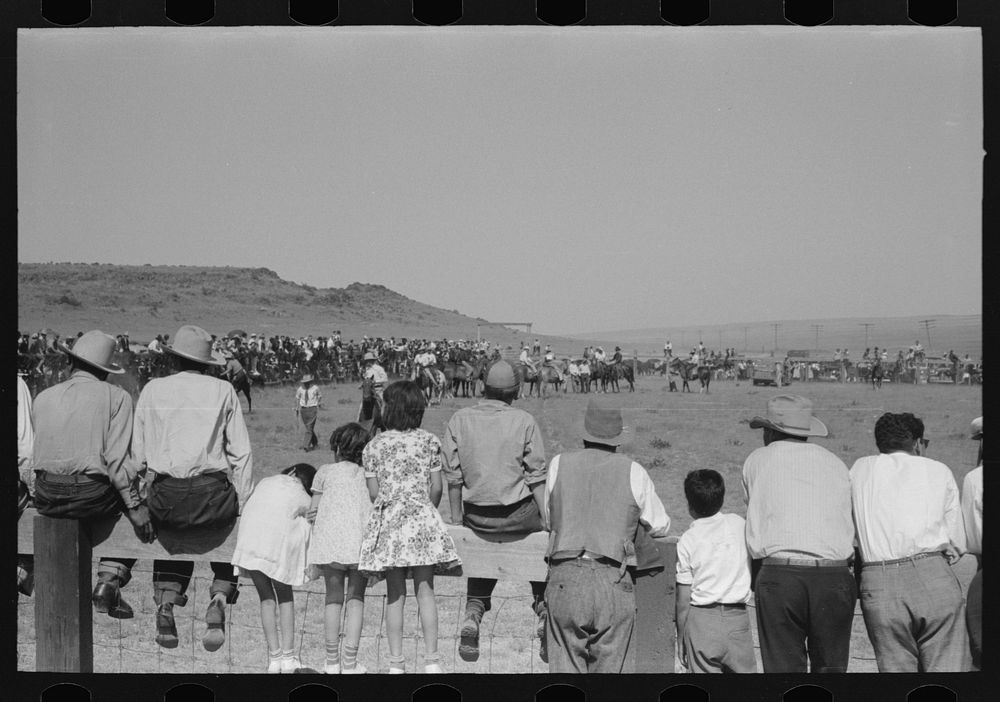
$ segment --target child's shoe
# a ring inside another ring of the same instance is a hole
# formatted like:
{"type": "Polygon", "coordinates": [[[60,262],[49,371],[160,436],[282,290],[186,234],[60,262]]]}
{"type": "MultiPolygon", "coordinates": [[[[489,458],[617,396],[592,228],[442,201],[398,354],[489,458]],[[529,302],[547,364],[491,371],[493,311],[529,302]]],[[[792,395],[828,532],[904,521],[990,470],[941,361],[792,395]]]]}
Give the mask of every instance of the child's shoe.
{"type": "Polygon", "coordinates": [[[325,664],[324,669],[324,674],[342,674],[341,664],[325,664]]]}
{"type": "Polygon", "coordinates": [[[365,674],[368,672],[366,667],[360,664],[356,664],[353,668],[342,668],[341,673],[344,674],[365,674]]]}
{"type": "Polygon", "coordinates": [[[269,663],[267,671],[268,674],[277,674],[281,673],[281,651],[279,650],[272,652],[268,651],[269,663]]]}
{"type": "Polygon", "coordinates": [[[405,660],[403,656],[394,657],[389,655],[387,658],[389,665],[388,674],[405,674],[404,660],[405,660]]]}
{"type": "Polygon", "coordinates": [[[441,656],[438,652],[431,654],[425,654],[424,659],[424,668],[423,672],[426,674],[439,674],[444,672],[440,664],[441,656]]]}
{"type": "Polygon", "coordinates": [[[294,651],[282,651],[281,662],[281,673],[293,673],[297,670],[302,667],[302,665],[298,657],[294,655],[294,651]]]}

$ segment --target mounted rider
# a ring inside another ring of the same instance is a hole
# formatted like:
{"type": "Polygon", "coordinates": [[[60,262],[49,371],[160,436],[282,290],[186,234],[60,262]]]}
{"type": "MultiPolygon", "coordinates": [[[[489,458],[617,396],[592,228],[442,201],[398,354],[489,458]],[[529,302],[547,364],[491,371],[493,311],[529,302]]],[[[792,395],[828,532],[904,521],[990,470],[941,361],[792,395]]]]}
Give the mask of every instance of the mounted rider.
{"type": "Polygon", "coordinates": [[[557,364],[554,354],[549,347],[545,347],[549,349],[544,356],[543,367],[548,367],[553,369],[557,374],[560,383],[564,382],[564,375],[561,366],[557,364]]]}
{"type": "Polygon", "coordinates": [[[364,368],[363,375],[363,380],[371,382],[373,392],[379,407],[380,413],[383,407],[383,393],[385,385],[388,383],[388,377],[386,372],[380,364],[377,356],[373,352],[369,351],[363,356],[362,363],[364,368]]]}
{"type": "Polygon", "coordinates": [[[414,364],[419,373],[424,374],[432,386],[436,387],[439,384],[432,370],[437,364],[437,359],[434,352],[436,345],[432,342],[426,346],[421,348],[421,350],[414,358],[414,364]]]}
{"type": "Polygon", "coordinates": [[[519,359],[520,362],[529,368],[532,374],[537,374],[538,369],[535,363],[529,355],[529,351],[527,345],[522,345],[520,352],[519,359]]]}

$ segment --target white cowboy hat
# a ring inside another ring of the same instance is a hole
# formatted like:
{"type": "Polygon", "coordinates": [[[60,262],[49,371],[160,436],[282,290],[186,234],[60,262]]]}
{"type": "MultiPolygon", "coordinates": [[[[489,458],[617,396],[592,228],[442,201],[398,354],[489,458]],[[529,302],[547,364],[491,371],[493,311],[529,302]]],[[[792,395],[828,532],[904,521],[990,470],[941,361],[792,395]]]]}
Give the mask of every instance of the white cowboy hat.
{"type": "Polygon", "coordinates": [[[92,330],[77,338],[72,349],[61,342],[56,343],[58,349],[70,356],[89,365],[106,372],[114,374],[123,374],[126,370],[111,362],[116,346],[116,340],[108,334],[98,330],[92,330]]]}
{"type": "Polygon", "coordinates": [[[202,328],[194,325],[186,325],[181,327],[175,335],[173,344],[161,344],[164,350],[176,356],[207,365],[223,366],[227,363],[220,353],[212,349],[212,336],[202,328]]]}
{"type": "Polygon", "coordinates": [[[812,416],[812,403],[805,397],[794,395],[780,395],[770,399],[767,404],[767,418],[756,416],[749,423],[750,428],[754,429],[768,427],[780,432],[796,436],[813,436],[824,437],[828,435],[828,430],[824,423],[812,416]]]}

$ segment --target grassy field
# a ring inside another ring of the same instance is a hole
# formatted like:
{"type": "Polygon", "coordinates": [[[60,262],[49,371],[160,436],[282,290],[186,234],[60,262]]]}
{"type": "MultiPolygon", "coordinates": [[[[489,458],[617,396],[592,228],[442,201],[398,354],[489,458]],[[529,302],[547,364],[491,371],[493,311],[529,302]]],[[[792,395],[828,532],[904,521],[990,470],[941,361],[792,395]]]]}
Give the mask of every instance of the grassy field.
{"type": "MultiPolygon", "coordinates": [[[[766,400],[779,391],[730,381],[714,383],[708,395],[668,393],[661,377],[640,377],[635,393],[608,394],[606,401],[622,408],[630,436],[623,450],[648,468],[672,522],[670,534],[680,535],[691,521],[683,498],[682,479],[693,468],[715,468],[726,478],[727,492],[724,510],[745,515],[739,478],[744,458],[761,443],[761,431],[747,428],[749,418],[764,413],[766,400]]],[[[239,603],[230,609],[230,631],[225,648],[210,655],[200,645],[210,572],[206,564],[196,565],[193,602],[177,612],[183,645],[170,653],[159,649],[153,640],[154,626],[149,562],[140,561],[125,597],[139,612],[134,620],[121,622],[95,614],[95,666],[98,672],[263,672],[267,662],[255,592],[244,587],[239,603]]],[[[837,454],[850,466],[856,458],[876,452],[872,430],[876,418],[886,411],[911,411],[925,421],[930,456],[949,465],[959,483],[975,463],[976,445],[967,438],[970,420],[982,414],[982,388],[946,385],[886,385],[878,393],[860,384],[793,384],[789,391],[810,397],[815,413],[830,429],[830,437],[813,440],[837,454]]],[[[436,579],[440,625],[440,646],[448,672],[548,672],[538,657],[527,583],[499,583],[493,610],[484,618],[481,660],[471,664],[457,658],[458,634],[465,579],[444,577],[436,579]]],[[[356,417],[361,392],[355,385],[323,386],[323,405],[316,425],[322,448],[309,454],[301,451],[302,437],[293,412],[294,388],[269,388],[255,394],[253,415],[246,415],[254,452],[255,480],[301,461],[318,466],[334,459],[323,446],[333,428],[356,417]]],[[[548,456],[580,445],[579,430],[588,396],[570,393],[517,401],[516,405],[531,412],[541,424],[548,456]]],[[[322,588],[315,582],[297,596],[297,636],[304,664],[322,667],[322,588]]],[[[385,671],[387,647],[382,624],[384,584],[370,590],[360,659],[372,670],[385,671]]],[[[31,600],[21,596],[18,609],[18,669],[34,669],[34,637],[31,600]]],[[[858,610],[855,622],[850,672],[875,672],[874,657],[858,610]]],[[[422,648],[413,597],[407,600],[405,652],[409,671],[421,663],[422,648]]],[[[453,398],[426,410],[423,427],[440,436],[452,412],[475,401],[453,398]]],[[[976,567],[968,556],[955,567],[966,586],[976,567]]],[[[447,516],[447,500],[442,500],[442,512],[447,516]]]]}

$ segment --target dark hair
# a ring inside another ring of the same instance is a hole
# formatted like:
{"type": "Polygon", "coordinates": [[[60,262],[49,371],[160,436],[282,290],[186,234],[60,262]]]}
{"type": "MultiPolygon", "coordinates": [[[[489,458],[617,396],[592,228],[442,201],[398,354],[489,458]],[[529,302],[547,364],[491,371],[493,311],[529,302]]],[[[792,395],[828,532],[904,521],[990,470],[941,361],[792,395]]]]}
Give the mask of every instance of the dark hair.
{"type": "Polygon", "coordinates": [[[923,422],[911,413],[885,413],[875,422],[874,433],[877,446],[881,453],[889,453],[895,451],[903,451],[910,452],[913,448],[913,442],[923,437],[924,429],[923,422]]]}
{"type": "Polygon", "coordinates": [[[422,422],[423,414],[427,403],[423,392],[415,381],[401,380],[388,384],[383,393],[384,404],[382,417],[385,429],[404,431],[419,428],[422,422]]]}
{"type": "Polygon", "coordinates": [[[510,405],[516,399],[520,388],[516,386],[509,389],[499,389],[485,384],[482,397],[486,399],[498,400],[510,405]]]}
{"type": "Polygon", "coordinates": [[[336,428],[332,433],[329,440],[331,450],[335,451],[340,458],[360,465],[362,461],[362,453],[364,448],[370,440],[371,436],[367,429],[357,422],[350,422],[336,428]]]}
{"type": "Polygon", "coordinates": [[[691,512],[699,518],[709,517],[717,513],[722,507],[725,494],[725,483],[721,474],[714,470],[708,469],[697,469],[689,472],[684,481],[684,491],[691,512]]]}
{"type": "Polygon", "coordinates": [[[292,475],[299,479],[307,493],[311,493],[311,488],[316,471],[315,467],[309,464],[303,463],[299,463],[280,471],[285,475],[292,475]]]}

